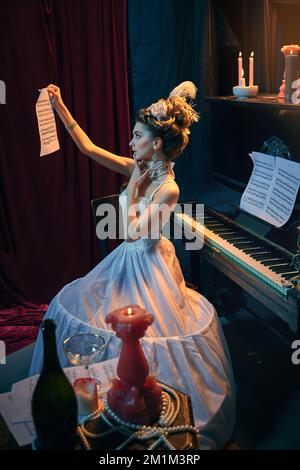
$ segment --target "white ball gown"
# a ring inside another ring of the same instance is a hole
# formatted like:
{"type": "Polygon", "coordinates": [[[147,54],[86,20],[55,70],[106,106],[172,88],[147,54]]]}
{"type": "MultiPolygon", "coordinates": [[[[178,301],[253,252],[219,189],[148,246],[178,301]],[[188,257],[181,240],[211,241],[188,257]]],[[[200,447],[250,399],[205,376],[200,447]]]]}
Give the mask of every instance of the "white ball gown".
{"type": "MultiPolygon", "coordinates": [[[[63,368],[69,365],[63,353],[63,342],[66,338],[79,333],[98,333],[106,339],[106,345],[103,360],[110,359],[118,356],[120,349],[120,341],[105,322],[105,316],[113,310],[131,304],[136,304],[144,308],[154,316],[154,323],[146,330],[146,336],[140,341],[147,356],[154,358],[158,368],[157,375],[159,380],[189,395],[191,400],[195,424],[200,430],[199,449],[218,449],[228,442],[234,429],[235,413],[234,383],[229,354],[222,330],[214,307],[204,296],[186,287],[182,272],[172,242],[162,236],[156,240],[143,238],[131,243],[124,241],[84,277],[75,280],[63,288],[50,303],[45,319],[54,319],[57,326],[56,332],[58,353],[63,368]]],[[[43,347],[42,336],[40,331],[35,347],[30,371],[30,375],[40,373],[43,357],[43,347]]],[[[153,198],[154,192],[150,198],[142,197],[139,201],[139,208],[141,212],[147,208],[153,198]]],[[[126,192],[122,192],[119,199],[123,214],[126,214],[126,192]]]]}

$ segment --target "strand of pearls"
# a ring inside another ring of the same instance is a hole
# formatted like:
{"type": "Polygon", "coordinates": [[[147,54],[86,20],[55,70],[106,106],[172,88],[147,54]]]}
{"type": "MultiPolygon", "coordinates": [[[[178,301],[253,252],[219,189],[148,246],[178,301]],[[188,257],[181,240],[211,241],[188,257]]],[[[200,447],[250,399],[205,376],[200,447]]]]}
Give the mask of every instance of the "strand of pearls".
{"type": "Polygon", "coordinates": [[[195,433],[198,443],[200,438],[200,434],[199,429],[191,425],[185,425],[171,426],[176,419],[180,410],[180,403],[179,398],[176,392],[165,384],[160,384],[163,390],[163,405],[160,417],[157,424],[153,426],[139,425],[124,421],[115,413],[110,408],[105,398],[104,401],[104,406],[87,416],[84,421],[85,422],[98,416],[100,411],[105,410],[106,414],[118,425],[113,424],[105,414],[101,413],[100,418],[110,427],[107,431],[100,433],[93,433],[88,431],[85,427],[83,422],[77,429],[78,433],[86,449],[91,451],[91,447],[87,439],[88,438],[94,439],[103,437],[117,431],[128,437],[115,449],[120,450],[124,448],[130,441],[135,439],[142,442],[151,439],[156,439],[148,448],[150,450],[157,448],[162,442],[169,450],[175,450],[175,448],[168,439],[170,435],[186,432],[195,433]]]}

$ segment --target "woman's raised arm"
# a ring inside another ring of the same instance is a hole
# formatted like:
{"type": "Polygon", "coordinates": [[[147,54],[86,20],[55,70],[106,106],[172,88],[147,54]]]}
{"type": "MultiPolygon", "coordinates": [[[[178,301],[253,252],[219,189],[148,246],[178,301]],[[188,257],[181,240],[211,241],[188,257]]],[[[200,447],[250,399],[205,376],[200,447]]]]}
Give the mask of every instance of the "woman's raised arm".
{"type": "Polygon", "coordinates": [[[56,111],[69,133],[75,143],[81,152],[87,155],[93,160],[107,168],[127,176],[130,176],[134,169],[135,164],[133,159],[116,155],[102,148],[97,146],[92,142],[84,131],[80,127],[74,119],[68,109],[65,105],[61,97],[60,89],[57,85],[50,84],[47,88],[50,98],[52,98],[53,105],[56,111]]]}

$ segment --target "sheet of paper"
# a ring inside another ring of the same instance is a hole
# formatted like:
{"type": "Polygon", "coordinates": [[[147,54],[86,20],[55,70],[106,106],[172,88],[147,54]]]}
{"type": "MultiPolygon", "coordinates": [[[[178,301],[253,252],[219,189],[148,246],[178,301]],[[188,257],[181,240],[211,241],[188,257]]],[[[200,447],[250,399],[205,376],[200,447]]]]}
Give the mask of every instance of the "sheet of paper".
{"type": "Polygon", "coordinates": [[[56,151],[60,148],[57,136],[57,132],[55,118],[53,110],[50,101],[49,95],[47,89],[43,88],[40,92],[36,105],[36,112],[37,116],[41,147],[40,156],[48,155],[56,151]]]}
{"type": "Polygon", "coordinates": [[[289,160],[257,152],[250,153],[254,166],[250,179],[241,199],[240,208],[268,222],[276,227],[282,227],[289,219],[293,209],[298,191],[300,182],[300,164],[289,160]]]}
{"type": "Polygon", "coordinates": [[[12,433],[18,444],[20,446],[26,445],[32,442],[35,437],[35,431],[33,423],[29,421],[22,423],[14,424],[11,422],[12,408],[13,407],[12,400],[12,393],[8,392],[0,395],[0,412],[4,419],[11,433],[12,433]]]}
{"type": "MultiPolygon", "coordinates": [[[[83,366],[77,366],[65,368],[63,370],[72,384],[78,378],[86,377],[88,376],[97,379],[100,385],[100,394],[105,393],[111,386],[112,379],[116,376],[116,370],[118,359],[117,358],[90,365],[88,370],[83,366]]],[[[32,421],[31,410],[31,399],[34,388],[38,378],[38,375],[36,375],[15,383],[12,388],[13,411],[11,418],[12,423],[17,423],[21,422],[32,421]]]]}
{"type": "Polygon", "coordinates": [[[16,423],[28,421],[32,421],[31,410],[31,399],[33,391],[39,376],[37,375],[23,380],[18,382],[12,386],[12,390],[11,392],[13,405],[11,419],[11,423],[16,423]]]}

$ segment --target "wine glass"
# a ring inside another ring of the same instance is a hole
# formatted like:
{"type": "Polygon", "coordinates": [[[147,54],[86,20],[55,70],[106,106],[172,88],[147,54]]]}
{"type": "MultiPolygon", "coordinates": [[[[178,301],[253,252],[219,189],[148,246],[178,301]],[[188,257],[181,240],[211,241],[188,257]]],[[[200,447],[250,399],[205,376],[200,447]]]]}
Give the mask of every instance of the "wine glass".
{"type": "Polygon", "coordinates": [[[64,353],[66,357],[72,365],[84,365],[86,370],[88,370],[88,366],[93,363],[100,361],[103,354],[104,349],[105,345],[105,341],[103,337],[95,334],[89,333],[84,334],[77,334],[70,337],[64,340],[63,347],[64,353]]]}

